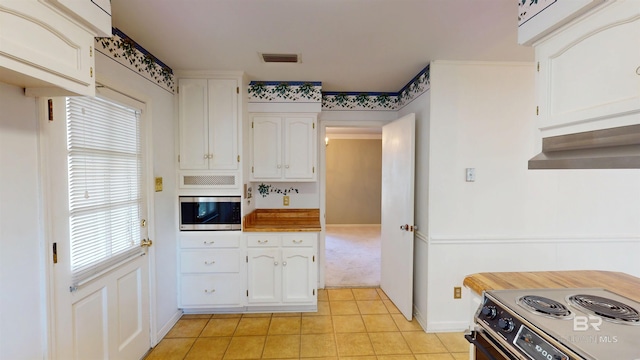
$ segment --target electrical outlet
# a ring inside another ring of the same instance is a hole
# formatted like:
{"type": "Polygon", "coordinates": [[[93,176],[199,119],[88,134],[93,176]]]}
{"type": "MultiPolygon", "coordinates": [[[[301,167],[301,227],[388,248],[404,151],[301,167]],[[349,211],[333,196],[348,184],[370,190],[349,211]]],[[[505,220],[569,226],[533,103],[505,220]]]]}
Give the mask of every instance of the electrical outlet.
{"type": "Polygon", "coordinates": [[[462,295],[461,291],[461,287],[454,287],[454,299],[461,299],[462,295]]]}
{"type": "Polygon", "coordinates": [[[476,175],[475,174],[475,168],[466,168],[465,172],[466,178],[466,182],[475,182],[476,175]]]}
{"type": "Polygon", "coordinates": [[[286,196],[283,196],[283,206],[289,206],[290,203],[290,199],[288,195],[284,195],[286,196]]]}

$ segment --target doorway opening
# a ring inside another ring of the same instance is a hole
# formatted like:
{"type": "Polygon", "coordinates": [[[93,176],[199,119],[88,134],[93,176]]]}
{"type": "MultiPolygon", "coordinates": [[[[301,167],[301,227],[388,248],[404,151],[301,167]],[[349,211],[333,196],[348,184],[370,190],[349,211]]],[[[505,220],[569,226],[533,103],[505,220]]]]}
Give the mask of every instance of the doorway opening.
{"type": "Polygon", "coordinates": [[[381,254],[380,231],[381,203],[382,131],[381,127],[327,127],[325,142],[325,169],[326,173],[325,190],[326,214],[325,239],[325,287],[376,287],[380,285],[381,254]]]}

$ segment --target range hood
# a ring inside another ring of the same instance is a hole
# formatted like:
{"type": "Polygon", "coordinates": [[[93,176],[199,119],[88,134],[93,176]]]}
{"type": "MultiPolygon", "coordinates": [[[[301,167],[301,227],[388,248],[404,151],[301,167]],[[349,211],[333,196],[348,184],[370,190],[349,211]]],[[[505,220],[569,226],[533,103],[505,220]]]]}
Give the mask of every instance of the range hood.
{"type": "Polygon", "coordinates": [[[640,169],[640,124],[628,126],[543,138],[542,152],[528,161],[528,169],[640,169]]]}

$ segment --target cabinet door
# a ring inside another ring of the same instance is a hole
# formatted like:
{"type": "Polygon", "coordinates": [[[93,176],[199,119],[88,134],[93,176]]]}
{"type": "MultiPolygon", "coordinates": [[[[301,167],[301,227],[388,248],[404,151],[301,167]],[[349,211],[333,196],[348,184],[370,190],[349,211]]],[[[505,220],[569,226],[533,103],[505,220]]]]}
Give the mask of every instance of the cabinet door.
{"type": "Polygon", "coordinates": [[[277,303],[281,302],[281,283],[282,265],[280,262],[280,252],[277,248],[270,249],[248,249],[248,303],[277,303]]]}
{"type": "Polygon", "coordinates": [[[539,125],[544,137],[636,124],[640,107],[640,50],[640,5],[632,2],[612,2],[590,16],[553,36],[536,47],[536,53],[540,66],[538,81],[540,108],[540,120],[539,125]]]}
{"type": "Polygon", "coordinates": [[[311,248],[293,247],[295,248],[286,248],[282,249],[282,278],[283,302],[288,303],[311,303],[315,302],[316,269],[315,256],[315,250],[311,248]]]}
{"type": "Polygon", "coordinates": [[[252,134],[253,138],[252,159],[253,163],[252,170],[252,179],[280,179],[282,176],[282,118],[274,116],[254,116],[252,119],[252,134]]]}
{"type": "Polygon", "coordinates": [[[239,164],[238,159],[238,84],[236,79],[210,79],[208,82],[208,98],[209,122],[208,130],[209,152],[210,156],[209,163],[209,169],[214,170],[236,170],[239,164]]]}
{"type": "Polygon", "coordinates": [[[209,163],[208,132],[208,88],[206,79],[179,79],[179,104],[180,150],[180,169],[208,169],[209,163]]]}
{"type": "Polygon", "coordinates": [[[284,123],[285,128],[284,171],[284,178],[294,180],[315,180],[316,176],[315,170],[316,166],[316,161],[315,140],[316,136],[315,125],[315,117],[309,116],[305,117],[286,117],[284,123]]]}

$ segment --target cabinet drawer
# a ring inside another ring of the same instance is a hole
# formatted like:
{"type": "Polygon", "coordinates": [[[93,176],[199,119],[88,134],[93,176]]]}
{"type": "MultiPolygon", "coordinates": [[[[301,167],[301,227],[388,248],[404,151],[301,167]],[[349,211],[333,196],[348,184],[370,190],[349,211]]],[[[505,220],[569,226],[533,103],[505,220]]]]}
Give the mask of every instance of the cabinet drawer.
{"type": "Polygon", "coordinates": [[[240,266],[241,256],[239,248],[238,250],[227,250],[183,251],[181,253],[181,273],[210,273],[214,272],[233,273],[238,273],[240,270],[240,266]]]}
{"type": "Polygon", "coordinates": [[[240,248],[241,232],[238,231],[231,234],[227,233],[205,232],[199,232],[195,234],[180,234],[180,242],[181,248],[240,248]]]}
{"type": "Polygon", "coordinates": [[[185,307],[194,306],[205,306],[209,305],[222,306],[242,306],[242,295],[240,274],[216,274],[214,275],[183,275],[181,278],[181,306],[185,307]]]}
{"type": "Polygon", "coordinates": [[[315,245],[317,237],[315,234],[294,234],[290,235],[282,235],[282,247],[311,247],[315,245]]]}
{"type": "Polygon", "coordinates": [[[280,236],[276,235],[248,235],[247,238],[247,247],[276,247],[280,246],[281,242],[280,240],[280,236]]]}

